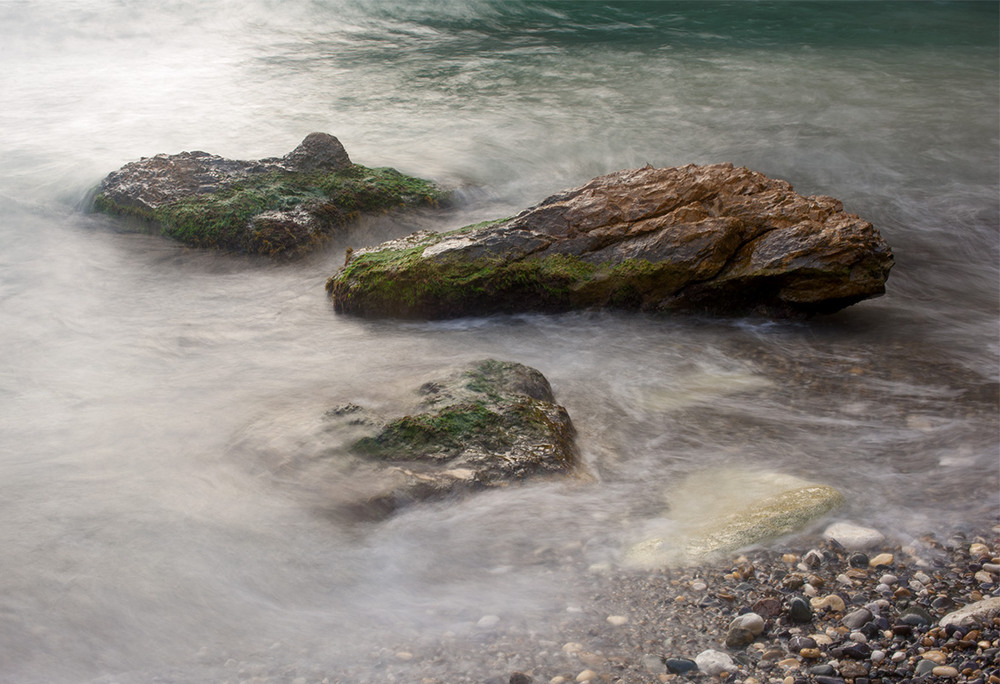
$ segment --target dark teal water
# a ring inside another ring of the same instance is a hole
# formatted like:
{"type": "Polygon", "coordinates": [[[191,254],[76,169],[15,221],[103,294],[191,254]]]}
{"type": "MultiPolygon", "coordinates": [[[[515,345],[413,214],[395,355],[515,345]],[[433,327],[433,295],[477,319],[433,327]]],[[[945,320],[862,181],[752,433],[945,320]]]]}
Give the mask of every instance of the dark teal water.
{"type": "MultiPolygon", "coordinates": [[[[25,0],[0,3],[0,544],[0,682],[282,681],[347,672],[384,682],[379,649],[404,650],[414,640],[464,639],[483,615],[498,614],[503,628],[544,634],[587,595],[574,593],[594,568],[611,567],[644,529],[671,529],[670,488],[680,477],[717,467],[777,472],[839,487],[849,502],[837,516],[878,527],[900,544],[924,532],[990,524],[1000,512],[997,398],[1000,301],[1000,18],[997,3],[865,2],[160,2],[25,0]],[[897,255],[886,296],[806,324],[589,314],[411,323],[357,321],[333,314],[322,285],[342,261],[343,249],[424,228],[441,229],[505,215],[599,174],[626,167],[732,161],[790,181],[803,194],[830,194],[878,227],[897,255]],[[422,508],[361,532],[316,511],[351,484],[324,471],[317,415],[345,400],[388,406],[444,365],[487,355],[521,361],[542,369],[576,422],[592,483],[523,488],[422,508]],[[285,154],[313,129],[337,134],[357,163],[391,166],[460,187],[466,204],[445,214],[369,222],[305,263],[275,266],[118,232],[112,222],[81,212],[87,192],[107,173],[142,155],[198,149],[244,159],[285,154]]],[[[473,658],[454,658],[453,678],[483,679],[473,658]]],[[[710,513],[738,491],[704,492],[710,513]]]]}

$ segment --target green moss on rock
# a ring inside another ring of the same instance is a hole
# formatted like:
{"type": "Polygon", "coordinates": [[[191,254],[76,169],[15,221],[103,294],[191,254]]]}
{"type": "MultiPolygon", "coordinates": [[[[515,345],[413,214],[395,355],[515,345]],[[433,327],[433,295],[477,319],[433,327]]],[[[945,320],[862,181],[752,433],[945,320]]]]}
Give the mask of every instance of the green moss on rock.
{"type": "Polygon", "coordinates": [[[483,225],[478,224],[444,234],[427,236],[398,248],[387,248],[359,254],[327,282],[327,290],[340,312],[379,316],[437,318],[525,311],[556,312],[588,307],[647,308],[687,280],[687,269],[667,262],[655,263],[640,259],[629,259],[619,263],[593,263],[572,255],[550,254],[513,260],[500,257],[424,256],[425,250],[448,236],[470,231],[483,225]]]}
{"type": "Polygon", "coordinates": [[[95,197],[94,209],[101,212],[136,219],[146,223],[150,232],[158,232],[191,246],[217,248],[272,256],[305,252],[323,242],[333,229],[355,219],[362,213],[375,213],[408,206],[435,206],[446,198],[446,193],[430,181],[405,175],[392,168],[370,168],[355,164],[343,170],[329,173],[280,171],[246,175],[212,193],[192,195],[151,208],[138,204],[123,205],[102,192],[95,197]],[[293,215],[266,217],[266,212],[292,212],[293,215]],[[264,214],[265,218],[255,224],[255,218],[264,214]]]}

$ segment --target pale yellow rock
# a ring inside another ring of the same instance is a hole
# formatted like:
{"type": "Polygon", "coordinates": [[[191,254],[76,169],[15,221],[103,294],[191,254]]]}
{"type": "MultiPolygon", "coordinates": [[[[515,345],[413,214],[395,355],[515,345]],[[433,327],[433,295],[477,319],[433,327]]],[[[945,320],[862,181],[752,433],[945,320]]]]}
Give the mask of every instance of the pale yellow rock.
{"type": "Polygon", "coordinates": [[[975,559],[985,556],[989,556],[989,548],[985,544],[979,543],[974,543],[970,545],[970,555],[975,559]]]}
{"type": "Polygon", "coordinates": [[[581,672],[577,675],[576,680],[578,682],[589,682],[597,678],[598,674],[594,671],[589,669],[581,672]]]}
{"type": "Polygon", "coordinates": [[[929,651],[922,654],[922,659],[929,660],[938,664],[944,664],[947,660],[946,654],[940,651],[929,651]]]}
{"type": "Polygon", "coordinates": [[[557,675],[549,680],[549,684],[564,684],[569,681],[569,680],[564,677],[560,675],[557,675]]]}
{"type": "Polygon", "coordinates": [[[810,604],[814,610],[830,610],[836,612],[843,612],[846,606],[845,601],[838,595],[832,594],[825,597],[817,597],[810,600],[810,604]]]}
{"type": "Polygon", "coordinates": [[[575,642],[568,642],[562,646],[562,651],[567,654],[575,654],[580,652],[585,648],[582,644],[575,642]]]}
{"type": "Polygon", "coordinates": [[[658,523],[667,528],[660,534],[655,534],[655,528],[643,530],[644,540],[632,545],[623,556],[629,566],[650,568],[698,563],[707,557],[735,550],[798,530],[842,505],[844,498],[836,489],[780,473],[754,471],[737,468],[721,468],[697,472],[678,484],[676,489],[665,495],[670,505],[668,523],[658,523]],[[706,497],[712,501],[712,506],[705,506],[706,497]]]}
{"type": "Polygon", "coordinates": [[[799,661],[794,658],[787,658],[776,663],[785,670],[798,669],[800,665],[799,661]]]}
{"type": "Polygon", "coordinates": [[[628,623],[629,620],[628,617],[619,615],[614,615],[607,617],[606,621],[610,624],[614,626],[622,626],[628,623]]]}
{"type": "Polygon", "coordinates": [[[882,553],[870,559],[869,566],[874,568],[883,565],[890,565],[893,563],[894,557],[891,553],[882,553]]]}

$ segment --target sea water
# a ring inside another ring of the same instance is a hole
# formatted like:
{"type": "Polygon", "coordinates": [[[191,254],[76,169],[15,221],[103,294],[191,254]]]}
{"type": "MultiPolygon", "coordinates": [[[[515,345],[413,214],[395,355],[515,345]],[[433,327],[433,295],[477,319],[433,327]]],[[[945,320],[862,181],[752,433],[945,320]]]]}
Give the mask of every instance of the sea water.
{"type": "MultiPolygon", "coordinates": [[[[917,535],[992,524],[998,514],[998,137],[998,11],[996,3],[360,1],[6,0],[0,9],[0,682],[218,681],[377,671],[379,654],[415,638],[446,639],[491,615],[542,634],[560,613],[587,600],[573,589],[586,573],[617,566],[627,545],[651,527],[670,528],[670,492],[714,468],[770,472],[835,486],[848,498],[839,517],[879,527],[897,544],[917,535]],[[446,229],[514,213],[559,190],[621,168],[729,161],[790,181],[801,194],[832,194],[879,229],[897,256],[885,295],[826,318],[794,323],[586,312],[428,322],[372,321],[335,315],[322,285],[342,262],[344,250],[423,229],[446,229]],[[412,508],[383,523],[358,525],[329,513],[350,479],[323,464],[330,456],[316,417],[341,402],[390,407],[427,378],[459,361],[487,357],[518,361],[541,369],[577,426],[585,479],[520,487],[412,508]],[[88,192],[109,172],[141,156],[198,149],[242,160],[286,154],[311,130],[336,134],[359,164],[391,166],[456,187],[461,202],[452,210],[367,219],[318,255],[288,265],[189,249],[157,237],[124,233],[108,218],[86,213],[88,192]]],[[[703,501],[704,516],[730,509],[740,487],[682,494],[703,501]]]]}

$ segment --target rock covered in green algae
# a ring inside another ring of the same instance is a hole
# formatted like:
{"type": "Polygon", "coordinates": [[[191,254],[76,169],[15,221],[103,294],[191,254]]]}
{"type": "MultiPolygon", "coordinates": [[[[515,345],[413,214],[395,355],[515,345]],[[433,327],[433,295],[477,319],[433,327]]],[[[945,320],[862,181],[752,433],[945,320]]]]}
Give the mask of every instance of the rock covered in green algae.
{"type": "Polygon", "coordinates": [[[364,315],[438,318],[469,315],[605,307],[652,311],[672,310],[795,315],[832,312],[861,300],[882,294],[893,259],[890,249],[870,223],[843,211],[842,203],[830,197],[797,195],[789,184],[728,163],[659,169],[649,167],[612,173],[556,195],[510,219],[479,224],[443,234],[422,233],[357,252],[326,286],[339,311],[364,315]]]}
{"type": "Polygon", "coordinates": [[[284,157],[248,161],[232,160],[198,151],[168,155],[162,154],[132,162],[106,177],[96,190],[93,205],[95,210],[129,219],[125,225],[147,231],[158,232],[192,246],[214,248],[271,256],[295,257],[309,252],[325,242],[337,228],[357,218],[361,212],[378,212],[405,206],[434,205],[444,198],[444,191],[429,181],[407,176],[391,168],[369,168],[352,163],[338,139],[326,133],[310,133],[297,148],[284,157]]]}
{"type": "Polygon", "coordinates": [[[419,400],[411,413],[384,422],[373,418],[364,408],[351,404],[328,411],[327,418],[335,432],[339,423],[370,426],[368,433],[348,444],[346,458],[352,458],[350,495],[332,506],[366,518],[383,516],[413,502],[468,490],[502,487],[537,476],[570,473],[577,462],[573,425],[565,409],[555,403],[549,383],[538,370],[516,363],[485,359],[423,384],[418,390],[419,400]]]}

